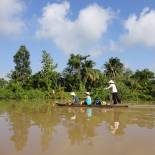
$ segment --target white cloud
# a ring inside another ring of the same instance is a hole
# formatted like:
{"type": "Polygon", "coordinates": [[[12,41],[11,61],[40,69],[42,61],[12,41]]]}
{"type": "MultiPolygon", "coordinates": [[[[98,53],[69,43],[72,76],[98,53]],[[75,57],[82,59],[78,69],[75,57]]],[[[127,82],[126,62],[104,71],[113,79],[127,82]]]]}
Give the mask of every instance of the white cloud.
{"type": "Polygon", "coordinates": [[[76,52],[81,53],[87,49],[91,49],[92,46],[96,44],[107,30],[108,25],[112,18],[113,17],[113,13],[109,9],[105,9],[96,4],[90,5],[80,11],[78,17],[74,20],[70,20],[69,16],[71,12],[70,10],[70,6],[69,2],[66,1],[62,3],[57,3],[49,4],[45,7],[43,8],[43,12],[42,17],[39,18],[39,24],[40,26],[37,32],[37,36],[41,38],[51,39],[60,49],[67,53],[72,53],[70,52],[78,53],[76,52]]]}
{"type": "Polygon", "coordinates": [[[121,36],[121,41],[127,45],[142,44],[148,47],[155,47],[155,10],[151,10],[148,8],[144,8],[140,15],[141,16],[134,15],[130,16],[124,23],[124,26],[127,31],[127,33],[121,36]]]}
{"type": "Polygon", "coordinates": [[[21,18],[21,13],[22,13],[24,9],[24,5],[22,1],[23,0],[0,0],[0,36],[4,35],[8,36],[13,35],[19,35],[24,26],[24,23],[21,18]]]}
{"type": "Polygon", "coordinates": [[[120,43],[121,42],[115,42],[114,40],[110,40],[107,44],[103,46],[99,45],[98,47],[94,47],[94,49],[90,50],[89,54],[92,55],[92,56],[97,58],[98,57],[102,55],[103,53],[108,52],[121,52],[125,49],[124,48],[120,43]]]}

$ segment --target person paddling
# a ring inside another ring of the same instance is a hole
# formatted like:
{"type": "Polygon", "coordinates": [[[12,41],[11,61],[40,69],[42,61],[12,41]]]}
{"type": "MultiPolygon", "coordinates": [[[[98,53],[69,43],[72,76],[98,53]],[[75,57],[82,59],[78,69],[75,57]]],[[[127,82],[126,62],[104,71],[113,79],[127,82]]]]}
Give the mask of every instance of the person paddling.
{"type": "Polygon", "coordinates": [[[111,80],[107,83],[109,83],[109,87],[105,88],[106,89],[111,89],[112,93],[113,104],[121,103],[121,101],[118,95],[118,92],[115,84],[113,80],[111,80]]]}

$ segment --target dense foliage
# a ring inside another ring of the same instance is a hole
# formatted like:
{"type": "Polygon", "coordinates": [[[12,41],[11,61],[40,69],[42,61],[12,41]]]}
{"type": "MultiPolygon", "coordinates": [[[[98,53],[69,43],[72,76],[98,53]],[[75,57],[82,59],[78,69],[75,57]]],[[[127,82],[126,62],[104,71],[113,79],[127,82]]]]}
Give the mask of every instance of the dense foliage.
{"type": "Polygon", "coordinates": [[[127,69],[118,57],[112,57],[107,61],[103,65],[103,70],[96,69],[94,61],[90,59],[90,55],[84,56],[77,54],[71,54],[68,60],[67,66],[64,69],[62,73],[56,71],[57,66],[52,58],[50,54],[45,51],[42,52],[42,58],[41,62],[42,66],[40,70],[36,73],[32,74],[32,70],[30,64],[30,54],[25,46],[20,46],[20,47],[16,54],[14,55],[13,60],[15,64],[14,70],[9,73],[9,80],[7,80],[0,78],[0,99],[18,99],[25,98],[23,99],[44,98],[69,98],[68,92],[73,91],[77,92],[78,96],[83,97],[83,92],[90,91],[94,99],[109,100],[111,99],[110,91],[103,89],[107,86],[107,82],[112,79],[115,81],[119,91],[119,94],[123,100],[134,101],[151,101],[155,100],[155,90],[154,73],[148,69],[138,70],[134,72],[128,68],[127,69]]]}

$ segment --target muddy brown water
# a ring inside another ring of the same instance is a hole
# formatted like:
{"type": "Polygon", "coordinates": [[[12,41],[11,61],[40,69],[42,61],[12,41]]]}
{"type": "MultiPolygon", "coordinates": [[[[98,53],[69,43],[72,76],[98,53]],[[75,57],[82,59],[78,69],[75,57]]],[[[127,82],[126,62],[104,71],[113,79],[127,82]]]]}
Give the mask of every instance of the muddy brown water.
{"type": "Polygon", "coordinates": [[[5,108],[0,106],[0,155],[105,155],[155,155],[155,106],[139,107],[135,107],[111,109],[87,108],[53,107],[48,112],[44,111],[39,112],[39,111],[26,110],[23,108],[9,107],[5,108]]]}

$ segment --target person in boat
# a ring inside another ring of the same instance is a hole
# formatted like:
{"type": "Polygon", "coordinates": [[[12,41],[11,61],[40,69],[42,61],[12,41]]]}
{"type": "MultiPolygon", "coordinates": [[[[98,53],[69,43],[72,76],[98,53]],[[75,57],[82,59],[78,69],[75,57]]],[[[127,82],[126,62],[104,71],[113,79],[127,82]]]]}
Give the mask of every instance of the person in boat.
{"type": "Polygon", "coordinates": [[[81,105],[91,105],[92,103],[91,96],[90,98],[90,93],[89,92],[85,92],[86,97],[85,98],[81,103],[81,105]]]}
{"type": "Polygon", "coordinates": [[[75,92],[71,92],[70,94],[72,97],[71,105],[72,104],[79,104],[79,99],[76,95],[75,92]]]}
{"type": "Polygon", "coordinates": [[[107,83],[109,83],[109,87],[105,88],[106,89],[111,89],[112,93],[113,104],[121,103],[121,101],[118,95],[118,92],[115,84],[113,80],[111,80],[107,83]]]}

